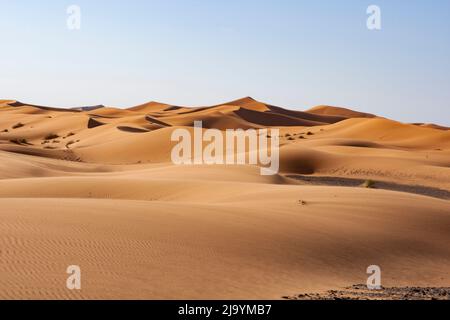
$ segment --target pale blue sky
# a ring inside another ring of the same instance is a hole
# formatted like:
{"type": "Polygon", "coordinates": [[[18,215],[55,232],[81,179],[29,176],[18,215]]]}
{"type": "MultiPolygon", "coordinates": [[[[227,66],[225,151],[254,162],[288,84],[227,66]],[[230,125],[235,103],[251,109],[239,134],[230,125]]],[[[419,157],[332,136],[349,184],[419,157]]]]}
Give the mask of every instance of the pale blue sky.
{"type": "Polygon", "coordinates": [[[344,106],[408,122],[423,121],[450,125],[450,0],[329,1],[199,0],[195,1],[83,0],[62,1],[54,0],[0,0],[0,98],[9,98],[36,104],[70,106],[104,104],[125,107],[153,100],[182,105],[210,105],[246,96],[284,107],[301,110],[320,104],[344,106]],[[366,9],[371,3],[380,6],[382,15],[382,31],[369,31],[366,27],[366,9]],[[80,5],[82,14],[81,31],[69,31],[66,26],[66,8],[72,4],[80,5]]]}

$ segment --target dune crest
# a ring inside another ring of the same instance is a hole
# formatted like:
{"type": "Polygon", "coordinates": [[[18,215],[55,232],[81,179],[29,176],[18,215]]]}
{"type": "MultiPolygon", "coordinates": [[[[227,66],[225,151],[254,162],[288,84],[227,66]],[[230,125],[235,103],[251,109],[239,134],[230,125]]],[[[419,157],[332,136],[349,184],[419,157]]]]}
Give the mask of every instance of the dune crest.
{"type": "Polygon", "coordinates": [[[325,115],[340,116],[348,118],[375,118],[376,116],[372,114],[361,112],[356,111],[349,109],[341,107],[329,106],[324,105],[320,105],[307,110],[307,112],[320,115],[325,115]]]}

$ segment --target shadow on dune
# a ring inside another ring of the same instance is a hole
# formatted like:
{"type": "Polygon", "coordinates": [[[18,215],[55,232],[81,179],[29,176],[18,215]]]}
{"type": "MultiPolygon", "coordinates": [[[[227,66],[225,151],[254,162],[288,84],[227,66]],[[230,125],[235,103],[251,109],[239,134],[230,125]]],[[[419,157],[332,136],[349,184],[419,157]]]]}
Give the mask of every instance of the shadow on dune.
{"type": "Polygon", "coordinates": [[[162,111],[174,111],[182,109],[182,107],[175,106],[171,106],[167,108],[162,111]]]}
{"type": "Polygon", "coordinates": [[[319,115],[311,113],[300,111],[295,111],[286,109],[279,107],[269,105],[268,107],[272,113],[275,113],[292,117],[318,122],[325,124],[331,124],[339,122],[347,119],[349,118],[341,116],[323,115],[319,115]]]}
{"type": "Polygon", "coordinates": [[[105,125],[105,124],[96,120],[92,118],[90,118],[88,122],[88,129],[90,129],[105,125]]]}
{"type": "Polygon", "coordinates": [[[118,126],[117,129],[118,129],[125,132],[136,133],[146,133],[151,131],[145,129],[132,127],[126,126],[118,126]]]}
{"type": "MultiPolygon", "coordinates": [[[[373,188],[417,194],[441,199],[450,200],[450,192],[442,189],[424,186],[414,185],[410,185],[387,182],[373,180],[373,188]]],[[[286,177],[301,181],[313,185],[337,186],[352,187],[361,187],[367,180],[362,179],[348,178],[324,176],[313,176],[294,174],[286,175],[286,177]]]]}
{"type": "Polygon", "coordinates": [[[260,125],[269,126],[314,126],[323,125],[326,123],[303,119],[297,118],[289,115],[279,114],[279,113],[255,111],[243,108],[239,108],[241,109],[234,111],[235,114],[244,120],[253,123],[260,125]]]}
{"type": "Polygon", "coordinates": [[[171,127],[172,125],[162,121],[155,119],[154,117],[146,116],[145,119],[149,122],[153,124],[155,124],[165,127],[171,127]]]}

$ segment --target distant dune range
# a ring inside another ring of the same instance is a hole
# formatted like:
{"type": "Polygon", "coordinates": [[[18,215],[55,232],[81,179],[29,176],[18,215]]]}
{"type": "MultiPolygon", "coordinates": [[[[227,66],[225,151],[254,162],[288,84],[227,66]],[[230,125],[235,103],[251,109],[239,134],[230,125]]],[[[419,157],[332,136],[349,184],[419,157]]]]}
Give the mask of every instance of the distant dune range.
{"type": "Polygon", "coordinates": [[[0,299],[29,298],[43,299],[96,298],[233,298],[237,299],[278,298],[306,292],[320,292],[366,282],[366,267],[375,263],[382,267],[384,286],[450,286],[450,129],[436,124],[406,124],[369,114],[333,106],[318,106],[306,111],[292,111],[247,98],[213,106],[191,108],[152,102],[126,109],[99,106],[64,109],[32,105],[10,100],[0,100],[0,278],[0,299]],[[194,121],[203,121],[203,127],[220,129],[279,128],[281,133],[280,174],[262,177],[256,166],[173,166],[169,156],[175,143],[170,141],[171,133],[178,128],[192,129],[194,121]],[[74,293],[65,288],[65,269],[72,264],[81,265],[83,290],[74,293]]]}

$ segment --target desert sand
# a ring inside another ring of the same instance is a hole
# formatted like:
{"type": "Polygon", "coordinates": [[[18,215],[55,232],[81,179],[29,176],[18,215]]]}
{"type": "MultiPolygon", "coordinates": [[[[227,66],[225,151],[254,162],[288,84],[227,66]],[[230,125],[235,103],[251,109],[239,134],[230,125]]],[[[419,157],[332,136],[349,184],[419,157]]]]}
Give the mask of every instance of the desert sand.
{"type": "Polygon", "coordinates": [[[247,98],[209,107],[184,107],[152,102],[126,109],[104,106],[65,109],[33,105],[11,100],[0,100],[0,299],[275,299],[348,288],[366,282],[368,265],[380,265],[383,287],[450,287],[450,129],[441,125],[417,123],[406,124],[367,113],[329,106],[319,106],[303,112],[293,111],[247,98]],[[178,128],[192,129],[193,123],[199,119],[206,128],[226,129],[277,128],[281,131],[280,172],[272,176],[261,176],[257,166],[210,165],[176,166],[171,163],[171,133],[178,128]],[[82,272],[82,289],[73,291],[66,289],[66,267],[79,264],[82,272]]]}

